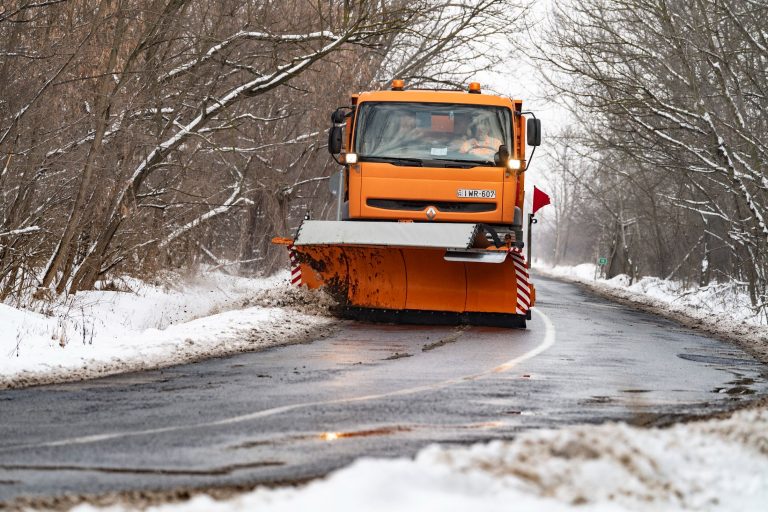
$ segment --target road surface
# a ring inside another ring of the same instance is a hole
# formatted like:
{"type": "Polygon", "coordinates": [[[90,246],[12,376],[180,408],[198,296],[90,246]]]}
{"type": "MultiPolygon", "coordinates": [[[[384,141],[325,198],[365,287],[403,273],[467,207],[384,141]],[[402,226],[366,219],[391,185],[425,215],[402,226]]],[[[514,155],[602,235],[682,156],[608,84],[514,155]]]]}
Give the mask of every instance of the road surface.
{"type": "Polygon", "coordinates": [[[317,341],[160,370],[111,377],[79,383],[0,391],[0,508],[18,498],[97,494],[120,491],[239,486],[300,481],[321,476],[362,456],[390,457],[411,456],[430,443],[466,443],[509,438],[526,429],[621,420],[640,425],[654,425],[734,407],[742,401],[768,393],[767,368],[733,345],[697,334],[672,322],[601,299],[573,285],[539,277],[536,281],[539,301],[527,330],[468,327],[423,327],[344,323],[334,336],[317,341]]]}

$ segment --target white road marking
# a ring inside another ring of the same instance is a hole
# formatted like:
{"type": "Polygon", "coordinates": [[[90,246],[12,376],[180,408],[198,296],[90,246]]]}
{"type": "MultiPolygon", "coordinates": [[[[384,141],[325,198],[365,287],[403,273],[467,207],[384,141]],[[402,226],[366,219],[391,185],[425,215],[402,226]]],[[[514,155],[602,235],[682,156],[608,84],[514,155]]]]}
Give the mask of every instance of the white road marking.
{"type": "Polygon", "coordinates": [[[539,355],[554,344],[556,331],[554,326],[548,316],[537,309],[531,309],[543,322],[545,330],[542,342],[534,348],[523,354],[489,370],[478,374],[454,378],[436,383],[413,387],[395,391],[348,398],[301,403],[276,407],[214,421],[190,425],[181,425],[127,432],[120,432],[78,437],[48,442],[13,446],[0,448],[0,452],[30,448],[56,447],[77,444],[87,444],[122,438],[159,434],[170,432],[228,425],[244,422],[271,416],[294,410],[308,407],[360,402],[407,395],[428,391],[434,391],[464,382],[477,380],[508,371],[525,361],[539,355]]]}
{"type": "Polygon", "coordinates": [[[506,372],[522,362],[538,355],[554,345],[556,330],[553,324],[547,315],[537,309],[530,309],[544,322],[545,330],[544,339],[540,345],[534,349],[493,369],[492,373],[499,373],[506,372]]]}

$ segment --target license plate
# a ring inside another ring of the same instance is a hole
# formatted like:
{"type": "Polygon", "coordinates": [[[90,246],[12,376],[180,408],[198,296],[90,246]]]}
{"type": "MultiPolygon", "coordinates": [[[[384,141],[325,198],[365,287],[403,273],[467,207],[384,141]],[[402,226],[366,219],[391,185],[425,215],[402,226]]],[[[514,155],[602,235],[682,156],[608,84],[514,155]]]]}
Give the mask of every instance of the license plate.
{"type": "Polygon", "coordinates": [[[459,189],[457,192],[457,197],[462,198],[475,198],[492,199],[496,198],[496,190],[488,190],[466,189],[459,189]]]}

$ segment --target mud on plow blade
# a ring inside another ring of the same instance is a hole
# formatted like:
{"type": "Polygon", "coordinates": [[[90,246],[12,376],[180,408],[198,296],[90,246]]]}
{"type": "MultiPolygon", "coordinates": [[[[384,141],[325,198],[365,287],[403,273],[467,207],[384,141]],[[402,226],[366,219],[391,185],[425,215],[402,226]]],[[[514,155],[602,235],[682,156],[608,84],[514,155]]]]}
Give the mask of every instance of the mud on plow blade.
{"type": "Polygon", "coordinates": [[[298,282],[312,289],[322,287],[340,303],[342,317],[381,322],[427,324],[468,324],[507,327],[525,327],[535,300],[535,290],[529,282],[527,269],[522,253],[513,247],[489,245],[486,238],[486,228],[481,224],[348,221],[307,221],[301,225],[295,240],[276,238],[272,242],[288,246],[298,282]]]}

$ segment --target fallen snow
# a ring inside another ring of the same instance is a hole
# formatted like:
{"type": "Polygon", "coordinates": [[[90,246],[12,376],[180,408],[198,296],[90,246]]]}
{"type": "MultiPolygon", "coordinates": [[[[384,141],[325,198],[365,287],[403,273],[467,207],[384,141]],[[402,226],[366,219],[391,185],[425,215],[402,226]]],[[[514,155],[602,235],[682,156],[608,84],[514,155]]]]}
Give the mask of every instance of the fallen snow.
{"type": "Polygon", "coordinates": [[[289,309],[293,305],[310,305],[309,310],[323,313],[323,302],[314,306],[314,293],[290,288],[287,273],[264,279],[238,278],[219,273],[206,273],[173,286],[153,285],[126,278],[117,285],[125,291],[89,291],[51,301],[31,301],[24,310],[0,303],[0,388],[87,378],[113,373],[161,367],[221,355],[262,348],[304,339],[311,334],[318,334],[334,322],[328,316],[308,314],[289,309]]]}
{"type": "MultiPolygon", "coordinates": [[[[620,424],[575,427],[526,433],[510,442],[497,441],[463,448],[434,446],[425,449],[414,459],[362,459],[348,467],[300,488],[259,489],[222,502],[202,494],[186,502],[149,507],[148,512],[227,512],[261,510],[276,512],[312,510],[340,512],[413,511],[426,512],[523,510],[541,512],[570,511],[763,511],[768,501],[768,410],[753,409],[736,413],[731,418],[679,425],[666,429],[642,429],[620,424]]],[[[136,509],[123,504],[100,509],[83,504],[74,508],[73,512],[122,512],[136,509]]]]}
{"type": "Polygon", "coordinates": [[[746,287],[727,283],[713,283],[704,287],[685,287],[681,282],[653,277],[643,277],[630,284],[630,276],[620,275],[610,279],[598,278],[595,264],[583,264],[575,266],[559,266],[555,267],[537,266],[536,270],[550,275],[593,284],[606,288],[621,289],[669,304],[678,305],[684,307],[693,314],[701,313],[711,316],[715,315],[719,316],[726,315],[733,319],[755,325],[767,326],[765,316],[756,314],[752,307],[746,287]]]}

